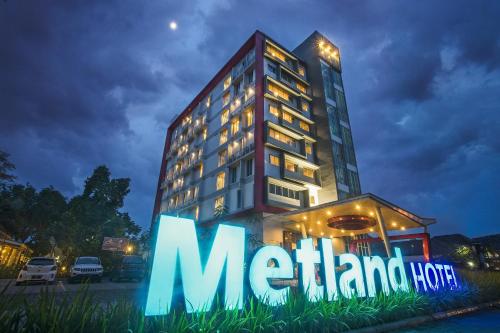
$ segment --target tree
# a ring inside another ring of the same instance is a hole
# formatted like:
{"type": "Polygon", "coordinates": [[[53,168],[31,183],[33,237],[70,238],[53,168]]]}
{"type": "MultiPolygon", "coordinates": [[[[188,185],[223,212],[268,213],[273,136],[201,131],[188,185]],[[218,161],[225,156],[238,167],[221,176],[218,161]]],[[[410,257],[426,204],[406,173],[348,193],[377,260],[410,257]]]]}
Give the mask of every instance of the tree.
{"type": "Polygon", "coordinates": [[[15,165],[9,161],[9,154],[1,150],[0,151],[0,190],[4,188],[7,184],[15,180],[15,176],[9,173],[11,171],[15,169],[15,165]]]}

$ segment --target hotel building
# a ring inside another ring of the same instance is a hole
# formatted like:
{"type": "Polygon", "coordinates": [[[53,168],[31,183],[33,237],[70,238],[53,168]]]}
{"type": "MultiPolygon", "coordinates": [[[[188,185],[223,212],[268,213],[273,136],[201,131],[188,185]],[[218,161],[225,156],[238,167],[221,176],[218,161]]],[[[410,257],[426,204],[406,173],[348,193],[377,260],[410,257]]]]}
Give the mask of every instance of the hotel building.
{"type": "Polygon", "coordinates": [[[153,225],[160,213],[192,218],[207,230],[221,222],[242,225],[250,231],[251,245],[278,244],[292,250],[300,237],[330,237],[337,252],[354,251],[369,253],[371,240],[380,238],[390,253],[390,232],[401,233],[407,229],[424,228],[418,237],[428,241],[427,226],[434,220],[420,218],[371,194],[362,195],[343,83],[339,48],[318,32],[313,33],[292,51],[257,30],[241,47],[183,111],[172,120],[167,132],[153,215],[153,225]]]}

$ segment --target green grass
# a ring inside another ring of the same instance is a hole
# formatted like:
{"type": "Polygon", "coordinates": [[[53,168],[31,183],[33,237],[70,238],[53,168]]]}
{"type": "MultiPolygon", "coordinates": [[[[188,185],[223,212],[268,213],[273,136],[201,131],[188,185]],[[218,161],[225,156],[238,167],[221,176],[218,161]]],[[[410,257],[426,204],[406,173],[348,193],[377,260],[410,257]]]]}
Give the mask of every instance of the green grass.
{"type": "Polygon", "coordinates": [[[432,294],[419,294],[412,290],[408,293],[394,293],[389,296],[381,294],[374,298],[347,299],[343,298],[333,302],[322,301],[315,303],[308,302],[302,294],[293,292],[285,306],[273,308],[264,305],[253,298],[249,299],[242,311],[226,311],[219,300],[210,312],[194,315],[187,314],[181,309],[174,310],[166,316],[144,317],[143,310],[131,301],[123,299],[104,305],[96,303],[85,287],[75,296],[59,298],[45,290],[41,295],[32,302],[20,301],[18,297],[6,295],[4,291],[0,291],[0,332],[128,332],[132,333],[155,332],[329,332],[336,332],[373,325],[460,307],[487,301],[500,299],[500,273],[470,272],[459,272],[463,280],[461,289],[454,291],[443,291],[432,294]]]}

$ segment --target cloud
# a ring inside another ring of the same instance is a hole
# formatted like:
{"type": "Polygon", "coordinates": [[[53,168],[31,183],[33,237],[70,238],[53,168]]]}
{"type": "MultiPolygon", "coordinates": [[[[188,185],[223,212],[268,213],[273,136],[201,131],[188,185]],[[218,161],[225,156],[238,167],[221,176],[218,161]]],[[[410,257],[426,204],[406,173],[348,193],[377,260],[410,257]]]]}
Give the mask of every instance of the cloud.
{"type": "Polygon", "coordinates": [[[144,2],[130,1],[34,3],[7,1],[0,4],[0,35],[3,44],[0,53],[0,148],[11,153],[20,179],[40,187],[52,184],[69,196],[80,191],[83,181],[97,164],[108,164],[114,176],[132,177],[132,190],[125,207],[142,226],[149,225],[166,129],[171,118],[181,111],[250,35],[258,28],[292,49],[316,29],[322,32],[341,48],[345,85],[363,190],[379,194],[420,214],[437,217],[439,222],[432,233],[445,233],[452,229],[475,235],[497,231],[492,223],[500,218],[499,213],[481,208],[481,202],[487,203],[500,196],[496,170],[500,169],[500,115],[498,108],[500,104],[500,30],[496,19],[500,16],[500,4],[484,1],[470,3],[466,1],[440,2],[422,1],[409,6],[398,1],[370,2],[318,1],[313,4],[305,1],[154,1],[144,2]],[[167,28],[172,19],[180,26],[175,32],[167,28]],[[470,229],[471,221],[480,220],[476,229],[470,229]]]}

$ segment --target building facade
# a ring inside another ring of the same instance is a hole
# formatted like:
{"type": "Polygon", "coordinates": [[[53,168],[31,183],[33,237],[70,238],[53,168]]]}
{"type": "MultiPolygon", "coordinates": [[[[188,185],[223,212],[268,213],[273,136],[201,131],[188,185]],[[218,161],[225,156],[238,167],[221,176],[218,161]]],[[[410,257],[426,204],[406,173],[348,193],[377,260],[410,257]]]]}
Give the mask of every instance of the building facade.
{"type": "Polygon", "coordinates": [[[320,33],[314,32],[292,52],[261,32],[257,30],[194,99],[185,110],[172,120],[167,133],[153,215],[153,224],[159,213],[194,218],[202,228],[212,226],[221,221],[245,225],[255,239],[255,244],[272,243],[293,247],[296,239],[307,234],[306,226],[288,230],[279,224],[264,222],[269,215],[297,211],[359,196],[361,190],[342,77],[339,49],[320,33]]]}

